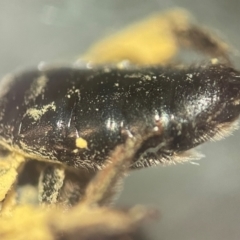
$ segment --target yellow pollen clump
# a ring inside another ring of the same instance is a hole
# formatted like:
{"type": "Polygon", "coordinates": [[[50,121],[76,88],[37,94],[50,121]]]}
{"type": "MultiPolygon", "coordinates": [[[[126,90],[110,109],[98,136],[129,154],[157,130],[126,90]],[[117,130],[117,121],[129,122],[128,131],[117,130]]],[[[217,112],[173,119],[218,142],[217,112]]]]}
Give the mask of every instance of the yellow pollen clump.
{"type": "Polygon", "coordinates": [[[87,150],[88,145],[87,141],[84,139],[80,137],[76,139],[76,147],[81,148],[86,148],[87,150]]]}

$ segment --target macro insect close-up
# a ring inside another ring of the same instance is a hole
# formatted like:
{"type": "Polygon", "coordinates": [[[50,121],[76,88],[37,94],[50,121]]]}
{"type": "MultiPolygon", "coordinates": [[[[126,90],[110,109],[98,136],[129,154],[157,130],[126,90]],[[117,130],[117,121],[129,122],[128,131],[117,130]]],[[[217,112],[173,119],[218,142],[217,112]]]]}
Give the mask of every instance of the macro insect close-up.
{"type": "MultiPolygon", "coordinates": [[[[198,147],[206,142],[216,141],[229,136],[238,128],[238,120],[240,112],[240,70],[233,56],[236,50],[214,31],[196,22],[186,10],[176,8],[162,13],[151,14],[118,31],[108,34],[104,38],[81,51],[75,52],[76,60],[49,63],[39,60],[35,66],[26,62],[17,65],[18,69],[3,76],[0,82],[0,200],[1,207],[0,228],[0,239],[7,239],[147,239],[151,238],[176,239],[192,239],[193,231],[198,231],[196,239],[237,237],[239,232],[232,222],[237,222],[238,215],[232,210],[223,210],[214,199],[222,195],[223,207],[227,203],[240,200],[240,196],[234,192],[240,185],[225,186],[219,181],[221,189],[227,189],[226,193],[207,197],[211,189],[211,178],[217,171],[218,159],[212,159],[216,171],[209,173],[209,177],[200,189],[194,183],[194,174],[199,175],[207,166],[198,161],[203,155],[198,147]],[[160,212],[160,220],[157,224],[161,231],[150,230],[138,232],[143,222],[159,218],[158,208],[160,212]],[[126,175],[141,176],[134,187],[129,190],[129,180],[125,181],[126,175]],[[123,184],[125,188],[117,206],[112,206],[123,184]],[[207,216],[216,207],[213,219],[222,218],[213,225],[207,216]],[[186,228],[190,223],[194,230],[187,231],[179,230],[183,223],[186,228]],[[171,226],[171,213],[173,217],[173,233],[167,233],[171,226]],[[126,201],[130,190],[133,200],[126,201]],[[186,163],[169,168],[158,167],[186,163]],[[165,175],[157,180],[149,176],[165,175]],[[33,224],[29,231],[23,231],[29,224],[33,224]],[[202,233],[205,226],[209,226],[209,231],[202,233]],[[137,205],[146,203],[156,207],[137,205]],[[154,197],[160,201],[155,204],[154,197]],[[170,174],[168,179],[165,174],[170,174]]],[[[70,3],[61,5],[47,3],[35,8],[43,10],[40,15],[41,24],[57,29],[69,24],[69,14],[74,17],[74,0],[70,3]]],[[[231,172],[221,177],[235,179],[233,172],[237,172],[239,165],[237,161],[231,172]]],[[[57,59],[55,54],[48,58],[57,59]]],[[[17,6],[13,11],[20,12],[17,6]]],[[[237,203],[232,209],[239,208],[237,203]]]]}

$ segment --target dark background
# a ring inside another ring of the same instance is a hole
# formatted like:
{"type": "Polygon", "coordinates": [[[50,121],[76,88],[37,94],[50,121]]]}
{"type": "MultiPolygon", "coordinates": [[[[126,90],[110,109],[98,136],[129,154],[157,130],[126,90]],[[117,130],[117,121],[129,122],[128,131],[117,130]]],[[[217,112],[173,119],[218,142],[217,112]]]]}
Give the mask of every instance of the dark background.
{"type": "MultiPolygon", "coordinates": [[[[36,65],[42,61],[52,62],[57,60],[72,61],[89,47],[92,43],[130,23],[157,11],[164,10],[175,7],[183,7],[191,12],[198,22],[216,30],[236,49],[240,50],[240,0],[203,0],[199,1],[185,0],[174,1],[152,0],[52,0],[0,0],[0,76],[19,68],[36,65]]],[[[233,136],[216,143],[208,143],[201,147],[201,151],[206,155],[197,166],[188,163],[169,167],[159,167],[133,172],[125,182],[125,188],[117,204],[123,206],[131,206],[137,203],[158,207],[161,212],[161,221],[144,226],[148,239],[175,240],[240,240],[240,131],[236,131],[233,136]]],[[[234,57],[236,67],[240,67],[240,58],[237,51],[234,57]]]]}

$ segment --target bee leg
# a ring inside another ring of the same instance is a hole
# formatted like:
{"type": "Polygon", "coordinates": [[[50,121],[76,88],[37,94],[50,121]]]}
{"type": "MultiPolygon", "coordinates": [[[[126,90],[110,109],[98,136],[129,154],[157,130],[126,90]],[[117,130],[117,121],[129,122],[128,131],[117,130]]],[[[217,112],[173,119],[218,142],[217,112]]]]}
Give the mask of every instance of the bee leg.
{"type": "Polygon", "coordinates": [[[125,143],[117,146],[114,151],[113,150],[109,157],[110,162],[98,173],[88,185],[86,189],[81,203],[89,205],[93,205],[104,206],[111,204],[114,199],[116,194],[121,190],[121,186],[122,180],[126,177],[131,165],[133,164],[133,160],[137,152],[145,141],[147,139],[155,135],[161,134],[161,129],[157,132],[149,132],[145,129],[143,132],[132,138],[128,137],[125,143]]]}
{"type": "Polygon", "coordinates": [[[8,207],[9,204],[12,205],[12,203],[16,201],[12,199],[14,198],[15,200],[15,194],[13,194],[14,190],[13,189],[16,182],[21,165],[25,162],[25,158],[19,155],[13,153],[11,154],[5,155],[1,155],[0,158],[0,208],[2,212],[5,207],[9,208],[8,207]]]}
{"type": "Polygon", "coordinates": [[[4,200],[1,205],[1,216],[7,216],[11,215],[11,212],[14,206],[16,205],[17,201],[17,193],[15,187],[16,187],[14,183],[13,185],[6,195],[5,199],[4,200]]]}
{"type": "Polygon", "coordinates": [[[58,198],[58,202],[63,203],[65,207],[66,206],[71,206],[75,205],[80,202],[84,194],[86,188],[88,184],[96,174],[97,173],[96,169],[65,169],[65,179],[58,198]]]}
{"type": "Polygon", "coordinates": [[[193,24],[188,24],[190,25],[176,25],[172,28],[180,45],[187,48],[191,48],[204,54],[208,55],[213,58],[219,58],[229,64],[230,64],[229,54],[231,49],[230,48],[227,43],[224,42],[220,37],[213,33],[208,29],[204,28],[204,27],[193,24]]]}
{"type": "Polygon", "coordinates": [[[65,176],[65,170],[63,167],[56,165],[49,165],[41,172],[39,182],[39,202],[45,204],[52,204],[57,203],[58,199],[59,193],[63,185],[64,180],[65,176]]]}
{"type": "Polygon", "coordinates": [[[123,210],[106,207],[109,203],[109,201],[116,192],[116,186],[126,175],[138,150],[147,139],[156,133],[143,132],[143,134],[127,139],[125,143],[117,146],[110,155],[104,168],[98,172],[90,182],[85,190],[85,193],[80,203],[78,204],[69,211],[67,215],[57,216],[52,215],[51,224],[51,230],[54,236],[59,236],[60,232],[64,239],[75,239],[75,235],[80,239],[129,239],[128,234],[135,231],[138,226],[145,220],[158,217],[158,212],[154,209],[147,209],[140,206],[136,206],[130,209],[125,209],[123,210]],[[77,220],[81,218],[81,222],[77,220]]]}

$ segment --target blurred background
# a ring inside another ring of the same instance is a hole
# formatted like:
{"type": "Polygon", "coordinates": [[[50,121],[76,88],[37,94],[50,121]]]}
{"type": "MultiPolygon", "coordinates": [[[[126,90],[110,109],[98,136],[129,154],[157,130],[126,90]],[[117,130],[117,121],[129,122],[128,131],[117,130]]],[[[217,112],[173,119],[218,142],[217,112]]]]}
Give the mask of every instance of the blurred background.
{"type": "MultiPolygon", "coordinates": [[[[41,61],[52,62],[59,60],[72,62],[91,45],[103,37],[108,35],[135,21],[140,20],[157,11],[161,11],[177,7],[187,8],[199,23],[215,30],[231,45],[237,50],[240,50],[240,0],[203,0],[199,1],[187,0],[147,0],[25,0],[0,0],[0,76],[15,69],[38,65],[41,61]]],[[[137,203],[157,207],[161,212],[161,220],[145,225],[142,231],[146,239],[177,240],[211,240],[240,239],[240,131],[236,131],[233,136],[219,142],[205,144],[199,149],[207,156],[200,161],[198,166],[187,163],[175,166],[151,168],[133,172],[125,182],[125,188],[116,205],[120,206],[131,206],[137,203]]],[[[240,69],[240,59],[238,51],[233,57],[235,65],[240,69]]]]}

